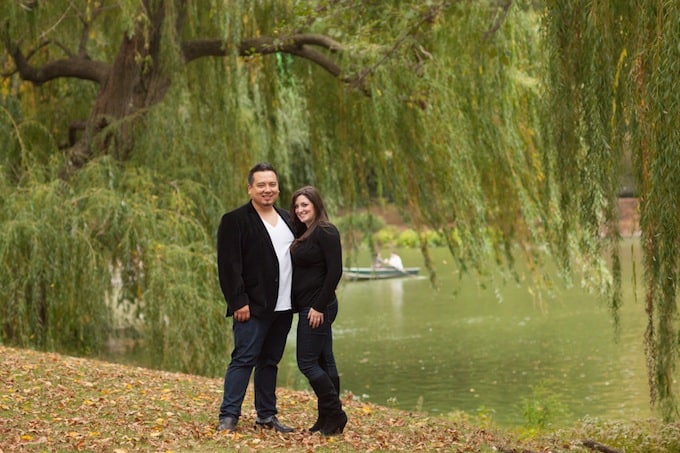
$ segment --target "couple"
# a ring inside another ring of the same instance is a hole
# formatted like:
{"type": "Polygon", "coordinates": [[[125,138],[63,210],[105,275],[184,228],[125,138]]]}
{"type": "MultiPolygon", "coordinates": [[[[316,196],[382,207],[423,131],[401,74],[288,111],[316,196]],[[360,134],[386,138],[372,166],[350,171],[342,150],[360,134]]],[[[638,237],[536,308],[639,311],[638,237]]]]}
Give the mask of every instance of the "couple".
{"type": "Polygon", "coordinates": [[[318,191],[310,186],[303,187],[293,194],[289,213],[275,206],[279,193],[277,172],[269,163],[259,163],[251,169],[248,176],[249,202],[223,216],[218,230],[217,256],[220,285],[227,304],[227,316],[233,316],[234,347],[224,381],[224,394],[219,415],[218,431],[235,432],[251,373],[254,367],[254,399],[257,415],[255,426],[286,433],[294,430],[278,421],[275,395],[278,364],[283,354],[294,311],[299,312],[297,331],[297,366],[307,378],[318,399],[318,419],[309,430],[327,435],[340,434],[348,421],[339,397],[339,377],[333,354],[331,325],[339,311],[335,291],[342,274],[342,263],[340,237],[336,228],[331,224],[318,191]]]}

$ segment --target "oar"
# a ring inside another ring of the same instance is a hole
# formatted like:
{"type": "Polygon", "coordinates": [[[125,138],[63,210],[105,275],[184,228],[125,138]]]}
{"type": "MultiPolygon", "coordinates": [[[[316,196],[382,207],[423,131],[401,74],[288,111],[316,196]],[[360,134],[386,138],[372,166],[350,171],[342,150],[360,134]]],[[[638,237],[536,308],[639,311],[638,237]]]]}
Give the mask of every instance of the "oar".
{"type": "Polygon", "coordinates": [[[391,265],[387,264],[386,267],[393,269],[398,271],[405,276],[412,278],[416,278],[416,276],[407,272],[405,269],[401,269],[391,265]]]}

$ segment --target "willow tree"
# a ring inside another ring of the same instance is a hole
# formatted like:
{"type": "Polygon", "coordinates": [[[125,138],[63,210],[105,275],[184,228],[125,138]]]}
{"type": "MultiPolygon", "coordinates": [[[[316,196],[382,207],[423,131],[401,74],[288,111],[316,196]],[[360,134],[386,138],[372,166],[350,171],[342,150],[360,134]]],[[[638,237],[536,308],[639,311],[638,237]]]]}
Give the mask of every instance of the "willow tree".
{"type": "MultiPolygon", "coordinates": [[[[100,352],[115,330],[125,329],[141,336],[154,366],[218,375],[223,370],[224,309],[214,272],[214,231],[222,211],[244,201],[244,175],[254,161],[269,160],[278,165],[287,195],[301,182],[312,182],[325,189],[334,207],[364,205],[368,192],[362,185],[368,175],[387,189],[401,189],[402,178],[414,169],[425,173],[438,164],[434,161],[424,167],[416,160],[401,168],[385,157],[394,149],[394,158],[413,153],[398,135],[381,137],[377,130],[402,127],[415,119],[413,105],[427,105],[423,67],[433,56],[423,45],[435,29],[441,32],[466,11],[452,8],[457,2],[425,3],[407,1],[385,4],[350,1],[321,2],[273,1],[193,2],[182,1],[4,1],[0,19],[3,52],[2,117],[2,176],[0,260],[3,295],[0,323],[3,342],[89,354],[100,352]],[[402,79],[388,80],[396,67],[410,73],[402,79]],[[412,90],[403,88],[420,79],[412,90]]],[[[412,183],[399,202],[418,196],[412,183]]],[[[495,15],[496,7],[484,8],[484,15],[495,15]]]]}
{"type": "Polygon", "coordinates": [[[619,165],[625,155],[630,155],[635,167],[640,204],[641,242],[644,253],[646,298],[645,307],[648,323],[645,338],[651,400],[658,403],[666,420],[677,417],[674,376],[678,355],[677,281],[680,277],[680,205],[680,173],[677,166],[680,161],[680,96],[677,89],[679,77],[677,63],[680,58],[680,6],[675,2],[603,2],[573,1],[569,2],[548,2],[546,44],[552,50],[550,60],[550,88],[555,122],[550,125],[554,142],[552,161],[564,171],[559,182],[563,212],[577,212],[596,229],[597,220],[611,223],[614,217],[610,197],[616,184],[619,165]]]}
{"type": "MultiPolygon", "coordinates": [[[[577,53],[586,29],[597,44],[597,27],[586,28],[589,9],[550,4],[546,16],[529,1],[468,1],[250,0],[189,2],[180,0],[38,1],[13,0],[2,6],[1,35],[4,43],[1,136],[7,145],[0,164],[0,260],[3,303],[0,312],[2,342],[96,354],[122,319],[143,339],[155,366],[208,374],[222,374],[225,336],[224,306],[215,278],[214,235],[220,214],[245,200],[244,174],[255,161],[270,160],[280,170],[284,200],[297,185],[310,182],[322,189],[332,210],[351,214],[379,199],[393,201],[416,230],[439,230],[461,270],[491,276],[490,263],[547,288],[541,269],[549,253],[557,257],[564,276],[612,297],[614,309],[620,302],[617,291],[618,261],[611,268],[604,249],[616,257],[617,150],[636,148],[632,124],[644,124],[652,135],[654,117],[642,122],[641,98],[626,104],[620,46],[608,44],[603,73],[592,79],[597,51],[577,53]],[[517,255],[530,264],[527,276],[513,273],[517,255]],[[584,29],[570,27],[577,19],[584,29]],[[561,112],[557,125],[552,113],[561,112]]],[[[636,93],[647,96],[652,73],[645,65],[636,93]]],[[[658,343],[673,349],[671,337],[658,335],[658,343]]],[[[656,300],[664,280],[657,281],[649,300],[656,300]]],[[[656,175],[646,166],[650,194],[656,175]]],[[[660,219],[651,214],[642,223],[648,227],[660,219]]],[[[611,44],[624,39],[608,29],[611,44]]],[[[427,258],[425,235],[421,247],[427,258]]]]}

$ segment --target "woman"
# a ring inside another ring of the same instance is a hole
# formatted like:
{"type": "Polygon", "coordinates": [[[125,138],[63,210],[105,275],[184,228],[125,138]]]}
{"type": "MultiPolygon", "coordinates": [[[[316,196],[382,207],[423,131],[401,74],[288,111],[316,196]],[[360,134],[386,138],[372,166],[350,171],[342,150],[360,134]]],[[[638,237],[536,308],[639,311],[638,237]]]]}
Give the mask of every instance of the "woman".
{"type": "Polygon", "coordinates": [[[339,231],[330,222],[318,190],[311,186],[304,186],[293,194],[290,210],[296,237],[290,248],[293,266],[292,301],[293,309],[299,312],[297,331],[297,357],[298,367],[308,380],[318,399],[318,418],[315,424],[310,428],[311,432],[320,431],[324,436],[342,433],[348,419],[339,398],[339,379],[332,348],[332,331],[331,326],[338,312],[338,305],[335,290],[342,275],[342,255],[339,231]]]}

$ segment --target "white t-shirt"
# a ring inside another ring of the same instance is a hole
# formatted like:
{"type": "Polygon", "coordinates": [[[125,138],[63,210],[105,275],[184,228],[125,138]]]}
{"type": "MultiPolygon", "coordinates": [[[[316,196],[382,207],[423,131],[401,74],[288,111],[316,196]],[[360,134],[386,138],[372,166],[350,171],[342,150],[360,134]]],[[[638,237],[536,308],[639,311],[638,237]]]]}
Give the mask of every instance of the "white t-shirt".
{"type": "Polygon", "coordinates": [[[263,219],[263,221],[272,241],[277,257],[279,264],[279,282],[278,297],[274,311],[284,311],[292,309],[291,295],[292,287],[292,263],[289,251],[290,246],[294,239],[293,234],[282,218],[278,216],[277,226],[273,226],[263,219]]]}
{"type": "Polygon", "coordinates": [[[403,272],[404,268],[404,267],[401,259],[399,255],[392,253],[387,262],[388,265],[393,267],[403,272]]]}

